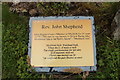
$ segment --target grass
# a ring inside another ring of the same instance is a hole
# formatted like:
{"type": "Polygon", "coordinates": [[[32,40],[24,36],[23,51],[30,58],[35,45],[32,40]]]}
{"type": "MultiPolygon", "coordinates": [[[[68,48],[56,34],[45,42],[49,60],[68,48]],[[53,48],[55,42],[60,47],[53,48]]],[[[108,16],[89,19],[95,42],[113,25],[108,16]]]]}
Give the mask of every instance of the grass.
{"type": "Polygon", "coordinates": [[[2,23],[0,21],[0,78],[1,80],[2,72],[2,23]]]}
{"type": "Polygon", "coordinates": [[[1,80],[2,72],[2,23],[0,21],[0,78],[1,80]]]}
{"type": "MultiPolygon", "coordinates": [[[[2,12],[3,12],[2,18],[3,22],[2,27],[2,35],[3,33],[2,40],[2,51],[3,53],[2,58],[3,56],[2,60],[3,66],[2,64],[3,71],[3,75],[1,76],[5,79],[6,78],[50,78],[48,79],[54,78],[54,75],[41,74],[37,73],[32,69],[31,70],[31,66],[27,65],[27,64],[28,40],[29,29],[28,22],[29,18],[24,16],[20,16],[17,14],[9,12],[8,7],[5,3],[3,6],[2,12]],[[33,72],[30,72],[31,71],[33,72]]],[[[120,43],[119,41],[115,41],[110,37],[109,30],[108,25],[109,26],[111,22],[111,18],[109,17],[111,14],[115,14],[116,10],[117,12],[118,6],[114,4],[119,4],[117,3],[104,3],[104,8],[99,9],[91,8],[91,6],[93,7],[95,6],[87,3],[84,3],[84,7],[90,8],[93,13],[92,15],[95,16],[96,27],[98,30],[97,34],[96,34],[97,52],[97,59],[98,65],[97,63],[98,70],[95,72],[91,72],[89,76],[87,77],[88,79],[95,78],[105,79],[110,78],[114,80],[118,80],[119,79],[119,75],[118,73],[120,65],[119,66],[120,57],[119,59],[120,47],[120,43]],[[111,8],[112,9],[114,8],[115,11],[111,12],[111,8]],[[107,30],[106,30],[105,26],[106,27],[108,28],[107,30]],[[101,20],[105,20],[104,22],[101,20]],[[103,19],[101,18],[106,17],[103,19]],[[112,13],[107,13],[110,12],[112,13]]],[[[55,10],[61,6],[56,6],[51,7],[49,7],[53,9],[54,12],[54,15],[60,15],[58,14],[62,12],[61,11],[59,12],[54,11],[55,10]]],[[[82,76],[81,74],[79,75],[72,76],[75,78],[81,78],[82,76]]],[[[49,15],[49,10],[48,9],[44,11],[46,12],[48,11],[45,15],[49,15]]],[[[69,10],[65,8],[63,11],[69,10]]],[[[64,5],[62,2],[62,7],[64,7],[64,5]]],[[[40,6],[42,5],[38,5],[38,7],[40,6]]],[[[50,15],[52,15],[51,13],[50,15]]]]}
{"type": "Polygon", "coordinates": [[[2,11],[2,5],[0,3],[0,80],[2,77],[2,21],[1,23],[2,19],[2,14],[1,9],[2,11]]]}
{"type": "Polygon", "coordinates": [[[2,64],[3,68],[3,78],[14,78],[12,77],[16,78],[17,76],[16,77],[17,69],[17,61],[20,57],[22,55],[27,54],[27,50],[28,36],[28,25],[23,22],[26,22],[27,24],[27,19],[24,17],[19,17],[18,15],[10,13],[8,9],[8,6],[4,5],[2,6],[4,7],[2,13],[3,11],[3,19],[2,17],[3,21],[2,31],[3,35],[3,44],[2,42],[3,50],[3,59],[2,57],[3,62],[2,60],[3,66],[2,64]]]}

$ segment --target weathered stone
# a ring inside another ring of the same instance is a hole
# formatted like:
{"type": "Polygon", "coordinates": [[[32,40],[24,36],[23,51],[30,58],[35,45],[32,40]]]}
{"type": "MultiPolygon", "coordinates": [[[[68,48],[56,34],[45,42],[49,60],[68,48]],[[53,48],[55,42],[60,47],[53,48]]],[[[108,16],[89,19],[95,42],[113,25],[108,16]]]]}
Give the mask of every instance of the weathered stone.
{"type": "Polygon", "coordinates": [[[120,9],[119,9],[114,18],[113,23],[112,21],[111,27],[112,29],[110,30],[113,30],[113,39],[116,40],[120,40],[120,9]]]}
{"type": "Polygon", "coordinates": [[[37,10],[35,9],[31,9],[29,12],[29,13],[31,16],[35,16],[37,14],[37,10]]]}
{"type": "Polygon", "coordinates": [[[30,13],[28,12],[32,9],[36,9],[36,4],[38,3],[29,3],[25,2],[27,3],[20,3],[22,2],[15,4],[16,3],[12,3],[10,7],[10,11],[12,12],[21,13],[19,14],[24,13],[30,13]]]}

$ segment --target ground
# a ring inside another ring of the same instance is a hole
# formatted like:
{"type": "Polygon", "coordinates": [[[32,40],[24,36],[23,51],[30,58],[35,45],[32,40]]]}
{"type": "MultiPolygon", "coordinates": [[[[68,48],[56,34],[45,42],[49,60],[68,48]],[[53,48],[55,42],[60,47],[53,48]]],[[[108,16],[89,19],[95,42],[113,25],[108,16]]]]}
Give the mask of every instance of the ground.
{"type": "MultiPolygon", "coordinates": [[[[38,3],[38,5],[37,5],[42,12],[41,14],[37,15],[38,16],[94,16],[95,20],[96,34],[97,54],[97,71],[95,72],[90,72],[89,76],[86,77],[89,79],[95,78],[105,79],[110,78],[114,80],[118,80],[119,78],[118,73],[120,65],[119,64],[120,43],[120,41],[115,41],[112,39],[111,30],[112,29],[111,26],[112,21],[115,14],[120,7],[120,3],[71,3],[70,2],[68,7],[65,5],[69,3],[66,3],[59,3],[59,5],[60,6],[56,5],[57,3],[38,3]]],[[[29,66],[27,61],[28,55],[27,57],[28,49],[29,27],[28,23],[30,15],[29,16],[21,14],[11,12],[10,13],[8,4],[4,3],[2,9],[2,22],[3,20],[2,27],[2,54],[2,72],[3,70],[2,78],[47,78],[51,79],[56,78],[64,79],[62,78],[72,78],[76,79],[78,78],[82,78],[82,73],[80,74],[74,74],[64,75],[60,74],[56,75],[52,74],[48,74],[42,73],[44,74],[37,73],[29,66]]]]}

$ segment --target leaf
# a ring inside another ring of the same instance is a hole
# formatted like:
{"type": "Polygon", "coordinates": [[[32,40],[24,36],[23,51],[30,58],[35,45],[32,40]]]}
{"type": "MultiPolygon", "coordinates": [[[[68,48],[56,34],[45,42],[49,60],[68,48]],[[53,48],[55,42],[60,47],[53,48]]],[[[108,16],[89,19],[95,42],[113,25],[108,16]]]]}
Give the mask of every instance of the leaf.
{"type": "Polygon", "coordinates": [[[83,70],[80,68],[67,68],[69,69],[64,69],[63,72],[67,72],[75,74],[80,74],[83,70]]]}

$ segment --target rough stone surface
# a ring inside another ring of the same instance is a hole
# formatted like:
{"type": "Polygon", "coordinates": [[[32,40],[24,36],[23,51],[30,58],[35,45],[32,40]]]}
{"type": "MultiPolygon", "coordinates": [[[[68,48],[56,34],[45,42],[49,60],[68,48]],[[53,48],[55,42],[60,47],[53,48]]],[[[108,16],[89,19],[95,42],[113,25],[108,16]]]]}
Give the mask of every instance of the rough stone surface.
{"type": "MultiPolygon", "coordinates": [[[[91,9],[89,8],[91,7],[87,7],[84,3],[67,3],[66,6],[67,7],[70,9],[66,9],[65,6],[63,10],[63,7],[60,7],[58,5],[56,9],[56,4],[55,6],[54,3],[52,6],[52,3],[41,3],[41,4],[33,2],[30,3],[26,2],[18,2],[20,3],[16,2],[18,3],[8,3],[10,6],[10,11],[18,14],[22,14],[25,15],[25,14],[29,16],[41,16],[39,15],[46,16],[56,16],[54,15],[59,16],[63,16],[65,14],[67,16],[81,16],[79,15],[84,16],[90,16],[92,13],[91,9]],[[58,8],[60,9],[58,10],[57,8],[58,8]]],[[[101,7],[102,5],[102,3],[94,3],[95,7],[101,7]]]]}
{"type": "Polygon", "coordinates": [[[37,12],[38,14],[37,9],[37,5],[36,7],[37,3],[32,2],[30,3],[26,3],[28,2],[24,3],[23,2],[21,3],[11,3],[10,6],[10,11],[13,12],[20,14],[25,14],[26,13],[28,15],[35,16],[36,14],[37,12]]]}
{"type": "Polygon", "coordinates": [[[114,40],[120,40],[120,9],[119,9],[114,18],[113,23],[112,21],[111,27],[113,31],[113,34],[114,38],[113,36],[114,40]]]}

